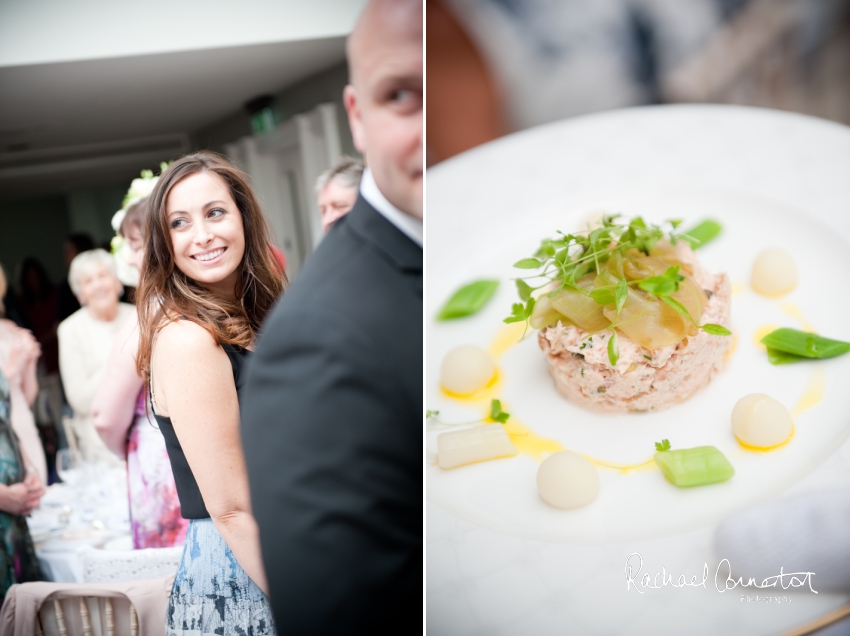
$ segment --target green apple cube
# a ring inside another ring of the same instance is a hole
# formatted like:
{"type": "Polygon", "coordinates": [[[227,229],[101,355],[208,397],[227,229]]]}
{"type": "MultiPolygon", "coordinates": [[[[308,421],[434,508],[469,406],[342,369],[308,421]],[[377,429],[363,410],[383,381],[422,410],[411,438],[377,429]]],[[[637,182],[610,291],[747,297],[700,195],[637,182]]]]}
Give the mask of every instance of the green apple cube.
{"type": "Polygon", "coordinates": [[[734,469],[724,455],[716,448],[712,446],[702,446],[688,449],[670,450],[655,453],[654,459],[668,481],[678,487],[693,487],[726,481],[734,475],[734,469]]]}

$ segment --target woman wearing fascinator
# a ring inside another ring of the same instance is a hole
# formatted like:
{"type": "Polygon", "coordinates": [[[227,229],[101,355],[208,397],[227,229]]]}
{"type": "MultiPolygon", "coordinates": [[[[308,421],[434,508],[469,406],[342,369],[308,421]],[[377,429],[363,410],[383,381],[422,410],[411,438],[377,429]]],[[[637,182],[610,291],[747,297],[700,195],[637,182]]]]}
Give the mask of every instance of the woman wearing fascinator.
{"type": "MultiPolygon", "coordinates": [[[[134,316],[117,335],[107,365],[106,374],[92,402],[92,417],[95,427],[106,445],[115,455],[127,459],[129,508],[134,549],[173,547],[183,545],[189,521],[182,516],[174,478],[163,438],[146,404],[147,392],[144,381],[137,373],[136,366],[139,338],[138,321],[134,316]]],[[[119,277],[124,285],[137,287],[144,250],[144,230],[147,220],[149,196],[158,179],[147,169],[140,178],[134,180],[125,198],[123,207],[113,217],[113,227],[117,233],[111,244],[119,277]]]]}

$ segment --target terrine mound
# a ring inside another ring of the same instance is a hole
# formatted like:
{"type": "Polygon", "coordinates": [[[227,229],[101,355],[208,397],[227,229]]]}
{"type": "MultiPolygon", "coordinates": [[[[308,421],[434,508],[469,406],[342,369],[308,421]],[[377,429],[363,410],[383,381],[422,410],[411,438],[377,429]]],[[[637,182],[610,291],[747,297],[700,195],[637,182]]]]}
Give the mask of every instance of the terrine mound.
{"type": "MultiPolygon", "coordinates": [[[[618,337],[619,358],[612,367],[607,346],[614,332],[610,329],[590,333],[574,325],[560,322],[540,330],[538,338],[540,346],[546,357],[558,392],[569,400],[589,409],[606,412],[658,411],[687,400],[714,377],[723,367],[726,355],[732,345],[732,338],[699,330],[675,344],[652,349],[643,348],[619,332],[618,337]]],[[[679,248],[679,253],[693,269],[692,278],[705,291],[708,301],[700,317],[695,317],[700,324],[711,323],[729,328],[731,287],[727,274],[711,275],[700,266],[689,249],[679,248]]]]}

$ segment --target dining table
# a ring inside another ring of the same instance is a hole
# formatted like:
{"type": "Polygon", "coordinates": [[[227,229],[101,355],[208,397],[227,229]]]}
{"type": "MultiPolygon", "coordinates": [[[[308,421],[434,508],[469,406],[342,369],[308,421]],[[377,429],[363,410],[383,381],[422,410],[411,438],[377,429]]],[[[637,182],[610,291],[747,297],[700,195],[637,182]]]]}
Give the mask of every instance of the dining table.
{"type": "Polygon", "coordinates": [[[49,486],[38,507],[27,519],[36,553],[46,580],[56,582],[83,583],[84,577],[80,556],[84,550],[133,550],[128,506],[126,466],[124,462],[85,465],[75,468],[72,483],[55,483],[49,486]]]}
{"type": "MultiPolygon", "coordinates": [[[[850,591],[817,591],[817,575],[812,589],[714,589],[715,571],[725,556],[717,551],[716,530],[729,516],[775,501],[791,501],[828,490],[850,494],[850,421],[846,391],[850,384],[846,361],[830,365],[841,377],[828,377],[825,401],[799,417],[798,438],[806,438],[802,427],[833,426],[808,458],[794,445],[763,460],[774,474],[765,482],[744,466],[730,482],[685,493],[664,482],[659,473],[647,491],[679,499],[665,509],[637,490],[626,496],[626,477],[605,475],[594,512],[548,510],[538,498],[533,481],[534,463],[525,456],[502,459],[445,471],[434,465],[435,439],[445,428],[426,425],[426,633],[453,636],[690,634],[784,634],[848,605],[850,591]],[[700,581],[708,571],[707,585],[642,587],[629,582],[629,564],[639,558],[645,573],[700,581]],[[605,507],[611,499],[622,503],[633,517],[605,507]],[[649,509],[665,518],[665,526],[640,513],[649,509]],[[781,459],[794,456],[786,475],[781,470],[781,459]]],[[[425,406],[460,421],[465,412],[439,389],[440,362],[451,345],[472,342],[485,347],[517,293],[504,273],[514,262],[533,253],[529,228],[570,229],[613,208],[595,202],[654,202],[728,215],[751,204],[765,234],[786,218],[817,227],[824,240],[823,275],[835,278],[846,292],[846,271],[830,271],[826,251],[850,252],[850,128],[834,122],[785,111],[729,105],[681,104],[621,109],[572,118],[510,134],[427,169],[425,318],[426,332],[425,406]],[[452,290],[474,278],[502,279],[488,319],[437,320],[437,314],[452,290]]],[[[737,389],[722,374],[694,399],[706,413],[729,401],[737,389]]],[[[517,370],[503,378],[507,392],[512,382],[553,402],[557,399],[541,358],[529,373],[546,385],[532,388],[517,370]]],[[[616,448],[618,435],[635,435],[617,423],[608,437],[582,424],[580,411],[572,409],[576,419],[563,425],[580,431],[591,442],[616,448]]],[[[732,363],[759,355],[749,333],[739,335],[732,363]]],[[[728,421],[730,407],[714,426],[735,453],[728,421]]],[[[536,413],[515,388],[512,406],[536,413]]],[[[734,308],[745,295],[733,298],[733,320],[742,325],[746,317],[734,308]]],[[[821,633],[850,633],[846,620],[821,633]]],[[[668,410],[668,419],[689,412],[684,404],[668,410]]],[[[830,325],[850,325],[850,315],[841,315],[830,325]]],[[[654,426],[650,418],[641,416],[634,426],[654,426]]],[[[748,293],[753,307],[769,303],[748,293]]],[[[721,258],[722,236],[711,249],[721,258]]],[[[757,244],[759,227],[747,224],[757,244]]],[[[530,361],[535,344],[522,349],[530,361]]],[[[628,484],[652,480],[639,474],[628,484]]],[[[804,252],[818,258],[817,245],[804,252]]],[[[747,285],[741,273],[732,282],[747,285]]],[[[764,366],[764,374],[780,372],[764,366]]]]}

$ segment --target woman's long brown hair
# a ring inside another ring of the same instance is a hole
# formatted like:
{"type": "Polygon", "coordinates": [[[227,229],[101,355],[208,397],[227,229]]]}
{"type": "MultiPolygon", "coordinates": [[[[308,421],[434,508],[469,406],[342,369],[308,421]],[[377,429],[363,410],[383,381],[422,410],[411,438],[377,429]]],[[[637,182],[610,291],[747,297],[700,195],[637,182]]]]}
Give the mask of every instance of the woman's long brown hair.
{"type": "Polygon", "coordinates": [[[184,318],[197,323],[209,332],[217,344],[230,344],[245,348],[253,341],[265,317],[286,284],[286,276],[280,263],[272,252],[267,224],[245,174],[233,166],[225,157],[211,151],[202,151],[179,158],[162,173],[149,199],[149,212],[145,221],[145,249],[136,301],[139,318],[140,340],[136,368],[143,378],[149,373],[153,340],[158,330],[173,320],[184,318]],[[166,208],[167,197],[174,185],[190,175],[205,171],[215,173],[225,181],[241,214],[245,238],[245,250],[235,291],[235,301],[216,296],[176,267],[166,208]]]}

